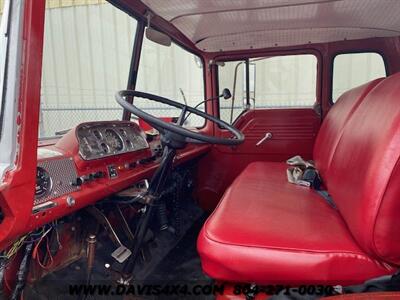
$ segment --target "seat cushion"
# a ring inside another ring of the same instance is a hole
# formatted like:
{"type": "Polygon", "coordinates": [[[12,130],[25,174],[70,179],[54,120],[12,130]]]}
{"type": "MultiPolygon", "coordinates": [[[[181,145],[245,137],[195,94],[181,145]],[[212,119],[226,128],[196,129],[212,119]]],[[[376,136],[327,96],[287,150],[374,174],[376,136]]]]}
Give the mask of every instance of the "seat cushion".
{"type": "Polygon", "coordinates": [[[379,78],[343,93],[324,119],[317,136],[314,147],[313,156],[316,166],[325,183],[328,184],[330,178],[326,175],[331,164],[334,153],[344,130],[346,124],[370,91],[383,81],[383,78],[379,78]]]}
{"type": "Polygon", "coordinates": [[[372,277],[393,273],[394,269],[388,265],[382,264],[365,254],[355,242],[341,216],[321,196],[311,189],[287,183],[285,163],[256,162],[250,164],[236,179],[224,195],[216,209],[204,225],[198,239],[198,250],[201,257],[203,270],[212,278],[236,282],[252,282],[260,284],[351,284],[361,282],[372,277]]]}
{"type": "Polygon", "coordinates": [[[327,173],[327,188],[356,241],[365,252],[389,263],[400,265],[400,133],[400,72],[387,78],[376,86],[364,99],[346,125],[334,153],[331,164],[327,173]]]}

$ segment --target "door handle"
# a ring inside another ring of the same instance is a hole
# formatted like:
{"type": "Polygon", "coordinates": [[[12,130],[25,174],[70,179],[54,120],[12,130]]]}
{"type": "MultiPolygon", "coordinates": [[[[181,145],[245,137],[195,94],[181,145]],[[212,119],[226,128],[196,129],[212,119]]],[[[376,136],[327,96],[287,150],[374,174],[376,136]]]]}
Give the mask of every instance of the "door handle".
{"type": "Polygon", "coordinates": [[[272,133],[268,132],[267,132],[264,137],[259,140],[256,144],[257,147],[261,145],[263,143],[268,139],[271,139],[272,137],[272,133]]]}

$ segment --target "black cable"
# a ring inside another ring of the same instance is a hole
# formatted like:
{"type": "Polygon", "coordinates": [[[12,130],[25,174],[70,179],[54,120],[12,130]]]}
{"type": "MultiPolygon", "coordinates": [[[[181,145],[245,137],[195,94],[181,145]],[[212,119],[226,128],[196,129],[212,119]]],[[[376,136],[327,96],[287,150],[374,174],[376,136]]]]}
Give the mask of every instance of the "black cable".
{"type": "Polygon", "coordinates": [[[21,292],[22,292],[24,288],[26,283],[26,279],[28,272],[31,258],[33,247],[33,242],[31,242],[26,244],[25,248],[25,252],[18,271],[17,274],[17,279],[15,287],[13,291],[10,299],[13,300],[19,300],[20,298],[21,292]]]}
{"type": "MultiPolygon", "coordinates": [[[[219,98],[215,97],[212,97],[214,98],[207,99],[198,103],[197,105],[193,107],[195,109],[199,107],[201,105],[207,102],[212,101],[219,98]]],[[[184,119],[182,124],[184,124],[184,123],[188,118],[190,116],[191,112],[190,111],[184,119]]]]}
{"type": "Polygon", "coordinates": [[[0,261],[0,300],[5,299],[5,296],[3,286],[3,281],[4,277],[5,269],[6,268],[8,259],[6,257],[2,257],[0,261]]]}
{"type": "Polygon", "coordinates": [[[166,229],[170,226],[167,214],[167,210],[166,203],[165,201],[160,201],[160,202],[157,206],[157,214],[159,225],[159,227],[161,231],[166,229]]]}
{"type": "Polygon", "coordinates": [[[131,198],[133,197],[119,197],[116,199],[112,199],[101,202],[101,203],[110,204],[125,204],[127,205],[135,203],[141,203],[141,201],[144,197],[146,193],[144,193],[131,198]],[[127,200],[124,200],[125,199],[127,200]]]}
{"type": "Polygon", "coordinates": [[[181,232],[182,228],[182,224],[180,216],[180,204],[182,200],[183,179],[180,173],[176,172],[172,174],[173,181],[177,184],[175,184],[174,194],[172,200],[172,209],[176,233],[178,236],[181,232]]]}
{"type": "MultiPolygon", "coordinates": [[[[135,203],[142,203],[142,201],[145,197],[147,193],[147,191],[146,191],[134,197],[127,197],[119,196],[116,198],[110,199],[104,201],[100,203],[111,204],[122,204],[129,205],[135,203]]],[[[173,192],[175,188],[175,184],[172,184],[162,192],[159,196],[160,198],[164,196],[173,192]]]]}

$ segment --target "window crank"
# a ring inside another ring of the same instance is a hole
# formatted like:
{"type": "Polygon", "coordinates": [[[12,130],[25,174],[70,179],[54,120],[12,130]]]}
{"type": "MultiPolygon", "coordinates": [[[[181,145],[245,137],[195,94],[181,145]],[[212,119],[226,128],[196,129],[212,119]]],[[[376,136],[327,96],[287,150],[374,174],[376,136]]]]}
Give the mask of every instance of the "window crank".
{"type": "Polygon", "coordinates": [[[257,142],[256,146],[259,146],[268,139],[271,139],[272,137],[272,133],[268,132],[267,132],[264,137],[257,142]]]}

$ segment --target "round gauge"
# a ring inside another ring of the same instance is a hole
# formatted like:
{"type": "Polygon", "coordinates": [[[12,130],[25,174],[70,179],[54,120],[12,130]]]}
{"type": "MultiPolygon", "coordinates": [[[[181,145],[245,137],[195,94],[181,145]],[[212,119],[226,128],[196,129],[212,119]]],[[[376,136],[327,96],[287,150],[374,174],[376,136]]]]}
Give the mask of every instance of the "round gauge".
{"type": "Polygon", "coordinates": [[[115,131],[111,129],[107,129],[105,132],[105,140],[112,150],[118,152],[123,150],[123,142],[121,138],[115,131]]]}
{"type": "Polygon", "coordinates": [[[81,139],[80,148],[81,151],[86,154],[90,154],[92,150],[92,148],[87,138],[85,137],[81,139]]]}
{"type": "Polygon", "coordinates": [[[50,176],[48,172],[44,169],[40,167],[37,167],[36,181],[35,194],[35,198],[38,198],[43,197],[49,194],[51,190],[52,186],[52,181],[50,176]]]}
{"type": "Polygon", "coordinates": [[[109,153],[110,151],[110,149],[108,145],[104,143],[102,143],[100,144],[102,152],[105,154],[109,153]]]}
{"type": "Polygon", "coordinates": [[[96,130],[95,131],[94,129],[93,134],[96,138],[100,140],[101,138],[102,140],[102,135],[100,131],[96,130]]]}
{"type": "Polygon", "coordinates": [[[128,148],[133,148],[133,144],[128,138],[125,142],[128,148]]]}
{"type": "Polygon", "coordinates": [[[120,128],[119,131],[122,136],[126,137],[127,135],[127,133],[124,129],[120,128]]]}

